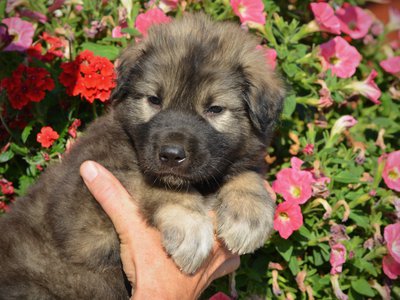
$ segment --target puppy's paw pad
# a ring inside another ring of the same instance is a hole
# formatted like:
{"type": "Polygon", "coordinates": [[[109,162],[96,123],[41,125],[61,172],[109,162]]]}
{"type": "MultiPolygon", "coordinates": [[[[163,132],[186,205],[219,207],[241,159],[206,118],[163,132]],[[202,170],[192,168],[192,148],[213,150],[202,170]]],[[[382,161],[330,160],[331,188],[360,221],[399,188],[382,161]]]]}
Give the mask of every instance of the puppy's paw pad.
{"type": "Polygon", "coordinates": [[[162,234],[163,244],[166,250],[183,272],[190,274],[195,273],[209,255],[213,244],[213,228],[211,220],[207,215],[203,215],[199,213],[183,209],[183,211],[176,216],[176,212],[164,215],[163,221],[160,228],[162,234]]]}

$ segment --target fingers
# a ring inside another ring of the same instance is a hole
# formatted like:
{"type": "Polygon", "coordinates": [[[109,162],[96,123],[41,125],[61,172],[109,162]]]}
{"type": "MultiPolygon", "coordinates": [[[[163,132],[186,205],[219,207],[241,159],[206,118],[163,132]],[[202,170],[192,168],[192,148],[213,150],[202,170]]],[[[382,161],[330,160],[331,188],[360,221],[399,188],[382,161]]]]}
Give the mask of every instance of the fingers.
{"type": "Polygon", "coordinates": [[[132,225],[132,221],[139,218],[132,218],[132,213],[138,213],[138,208],[132,200],[130,195],[116,178],[107,170],[98,163],[91,161],[85,161],[80,168],[80,173],[88,189],[100,204],[106,213],[111,219],[119,235],[132,225]]]}

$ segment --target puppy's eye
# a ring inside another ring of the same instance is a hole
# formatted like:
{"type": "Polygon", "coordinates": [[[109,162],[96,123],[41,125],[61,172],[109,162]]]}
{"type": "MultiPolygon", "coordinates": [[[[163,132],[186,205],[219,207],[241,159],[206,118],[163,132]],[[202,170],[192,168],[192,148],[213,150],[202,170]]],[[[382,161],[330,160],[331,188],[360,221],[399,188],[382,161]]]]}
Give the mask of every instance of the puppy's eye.
{"type": "Polygon", "coordinates": [[[147,97],[149,102],[153,105],[157,106],[161,106],[162,101],[159,97],[155,96],[149,96],[147,97]]]}
{"type": "Polygon", "coordinates": [[[211,106],[205,111],[209,114],[219,114],[223,112],[224,110],[224,108],[220,106],[211,106]]]}

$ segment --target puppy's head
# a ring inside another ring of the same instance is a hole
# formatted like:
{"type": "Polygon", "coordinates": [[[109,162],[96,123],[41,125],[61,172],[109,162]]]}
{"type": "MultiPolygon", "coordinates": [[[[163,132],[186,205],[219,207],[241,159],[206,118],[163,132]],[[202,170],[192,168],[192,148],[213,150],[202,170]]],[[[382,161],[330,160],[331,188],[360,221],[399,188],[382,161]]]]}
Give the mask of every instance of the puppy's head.
{"type": "Polygon", "coordinates": [[[238,26],[230,23],[216,23],[203,15],[189,15],[170,23],[153,27],[146,38],[140,44],[127,48],[121,56],[118,71],[118,83],[112,97],[115,104],[116,116],[133,142],[138,156],[139,164],[143,172],[168,184],[176,186],[185,183],[209,182],[221,177],[234,165],[239,165],[243,168],[250,168],[259,163],[272,129],[277,119],[282,106],[283,90],[281,81],[268,67],[261,52],[256,49],[257,41],[238,26]]]}

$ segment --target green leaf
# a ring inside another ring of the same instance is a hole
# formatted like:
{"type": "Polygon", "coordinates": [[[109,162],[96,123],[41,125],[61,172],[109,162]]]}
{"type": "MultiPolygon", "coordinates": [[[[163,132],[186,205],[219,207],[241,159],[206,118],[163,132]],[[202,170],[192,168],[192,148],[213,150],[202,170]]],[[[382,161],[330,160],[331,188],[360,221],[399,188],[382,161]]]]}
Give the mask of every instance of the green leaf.
{"type": "Polygon", "coordinates": [[[345,183],[357,183],[359,182],[362,171],[362,169],[361,168],[361,172],[353,170],[346,170],[341,172],[336,175],[333,176],[334,180],[338,182],[345,183]]]}
{"type": "Polygon", "coordinates": [[[7,151],[0,154],[0,163],[4,163],[8,161],[14,157],[14,153],[10,150],[7,151]]]}
{"type": "Polygon", "coordinates": [[[294,95],[289,95],[291,96],[286,97],[284,102],[283,115],[288,118],[292,115],[295,110],[296,106],[296,99],[294,95]]]}
{"type": "Polygon", "coordinates": [[[351,281],[351,285],[354,290],[359,294],[371,297],[375,296],[375,294],[373,290],[365,279],[361,278],[358,279],[354,281],[351,281]]]}
{"type": "Polygon", "coordinates": [[[278,242],[277,243],[275,248],[283,258],[287,261],[289,261],[291,257],[293,250],[293,245],[291,241],[282,239],[278,242]]]}
{"type": "Polygon", "coordinates": [[[120,31],[123,33],[127,33],[134,37],[136,36],[140,36],[141,34],[137,29],[133,28],[132,28],[126,27],[128,28],[124,28],[120,31]]]}
{"type": "Polygon", "coordinates": [[[31,177],[29,177],[25,175],[24,175],[19,178],[19,187],[17,190],[17,194],[20,196],[25,194],[28,187],[32,185],[34,183],[35,179],[31,177]]]}
{"type": "Polygon", "coordinates": [[[23,143],[25,143],[30,134],[32,130],[32,124],[28,124],[24,129],[21,135],[21,140],[22,138],[23,143]]]}
{"type": "Polygon", "coordinates": [[[20,155],[24,156],[28,154],[29,152],[28,148],[24,147],[22,147],[14,143],[11,143],[10,148],[14,153],[20,155]]]}
{"type": "Polygon", "coordinates": [[[289,268],[291,271],[293,275],[297,275],[299,273],[300,269],[299,267],[299,263],[296,256],[292,256],[290,259],[289,264],[288,263],[289,268]]]}
{"type": "Polygon", "coordinates": [[[89,50],[93,52],[96,56],[100,56],[108,58],[110,60],[115,60],[118,56],[120,51],[118,47],[110,45],[101,45],[89,42],[86,42],[82,44],[82,49],[85,50],[89,50]]]}

